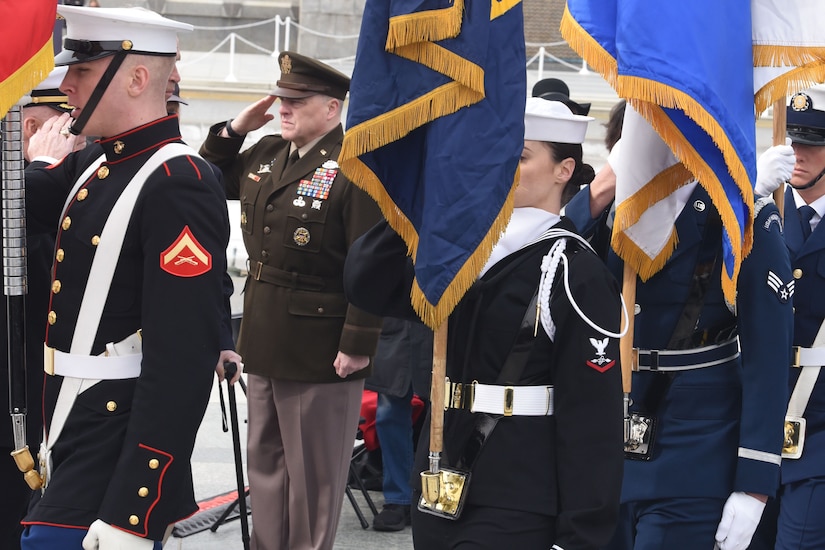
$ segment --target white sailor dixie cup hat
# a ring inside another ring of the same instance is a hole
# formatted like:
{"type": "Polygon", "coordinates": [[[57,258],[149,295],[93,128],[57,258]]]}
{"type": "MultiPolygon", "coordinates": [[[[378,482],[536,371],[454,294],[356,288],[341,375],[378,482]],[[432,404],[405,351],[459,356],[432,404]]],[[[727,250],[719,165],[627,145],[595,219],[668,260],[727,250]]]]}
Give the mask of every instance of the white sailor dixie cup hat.
{"type": "Polygon", "coordinates": [[[57,13],[65,19],[67,31],[64,41],[64,50],[55,57],[55,65],[68,65],[100,59],[120,51],[146,55],[174,56],[177,52],[177,33],[182,31],[191,32],[194,26],[166,18],[152,11],[142,8],[94,8],[63,5],[58,5],[57,13]]]}
{"type": "Polygon", "coordinates": [[[792,95],[786,113],[786,127],[787,135],[795,143],[820,146],[825,146],[825,85],[820,84],[792,95]]]}
{"type": "Polygon", "coordinates": [[[551,101],[538,97],[531,97],[526,100],[525,115],[525,140],[575,144],[582,144],[586,134],[588,123],[595,119],[592,117],[573,114],[568,106],[559,101],[551,101]]]}

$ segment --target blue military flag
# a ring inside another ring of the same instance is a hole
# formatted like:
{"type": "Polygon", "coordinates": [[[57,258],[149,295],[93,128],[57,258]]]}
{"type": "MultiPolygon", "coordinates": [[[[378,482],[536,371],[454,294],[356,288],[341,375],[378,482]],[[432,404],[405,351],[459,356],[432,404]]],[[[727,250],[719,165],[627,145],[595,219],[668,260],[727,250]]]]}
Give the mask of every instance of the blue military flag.
{"type": "Polygon", "coordinates": [[[377,201],[391,226],[403,237],[413,258],[416,273],[411,296],[412,305],[425,323],[434,328],[441,324],[477,277],[512,213],[512,193],[524,137],[523,117],[526,94],[525,52],[521,0],[466,1],[462,0],[367,0],[351,84],[346,132],[339,162],[344,173],[377,201]]]}
{"type": "MultiPolygon", "coordinates": [[[[716,2],[705,0],[657,3],[655,10],[644,1],[569,0],[562,22],[562,33],[568,43],[608,80],[622,97],[654,128],[684,166],[707,190],[719,212],[723,223],[723,289],[728,302],[735,303],[735,284],[742,261],[752,245],[753,194],[756,160],[750,1],[716,2]]],[[[628,199],[618,203],[613,242],[617,253],[645,279],[665,265],[678,237],[672,233],[661,250],[649,249],[643,239],[628,238],[623,229],[637,223],[647,208],[675,192],[690,180],[682,170],[678,177],[667,177],[648,182],[635,182],[632,191],[617,189],[617,196],[628,199]]]]}
{"type": "Polygon", "coordinates": [[[608,80],[630,104],[623,134],[621,171],[617,170],[616,211],[613,240],[614,250],[645,279],[656,273],[667,261],[678,239],[672,223],[689,195],[687,184],[696,179],[707,189],[722,218],[724,230],[724,265],[722,286],[728,303],[734,303],[738,271],[752,244],[753,182],[755,178],[755,115],[782,96],[825,77],[825,43],[821,34],[825,12],[816,0],[740,0],[722,3],[700,0],[688,3],[658,3],[653,10],[649,2],[638,0],[569,0],[560,28],[568,43],[608,80]],[[654,143],[657,138],[663,140],[674,156],[654,143]],[[651,150],[658,158],[650,159],[651,150]]]}

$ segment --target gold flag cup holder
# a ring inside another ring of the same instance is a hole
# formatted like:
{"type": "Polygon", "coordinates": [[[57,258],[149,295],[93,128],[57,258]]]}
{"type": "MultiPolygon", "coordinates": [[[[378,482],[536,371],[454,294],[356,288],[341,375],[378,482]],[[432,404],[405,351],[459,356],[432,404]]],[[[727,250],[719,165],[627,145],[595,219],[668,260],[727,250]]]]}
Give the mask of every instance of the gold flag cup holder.
{"type": "Polygon", "coordinates": [[[453,520],[458,519],[462,511],[468,490],[470,473],[452,469],[440,468],[437,472],[427,471],[421,472],[422,492],[418,505],[420,511],[453,520]]]}

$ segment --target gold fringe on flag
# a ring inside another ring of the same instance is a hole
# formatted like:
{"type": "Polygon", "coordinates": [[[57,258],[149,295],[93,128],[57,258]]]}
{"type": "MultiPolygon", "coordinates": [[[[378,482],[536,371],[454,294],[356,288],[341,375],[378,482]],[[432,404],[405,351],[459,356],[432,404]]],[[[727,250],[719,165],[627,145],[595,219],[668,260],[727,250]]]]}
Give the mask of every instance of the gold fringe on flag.
{"type": "MultiPolygon", "coordinates": [[[[723,269],[722,287],[726,299],[731,304],[735,303],[736,282],[743,258],[751,251],[753,236],[753,194],[750,180],[744,166],[722,128],[698,103],[686,94],[663,84],[636,77],[617,76],[617,61],[586,32],[565,7],[560,27],[561,33],[572,49],[584,59],[612,85],[620,97],[626,98],[631,104],[653,127],[671,148],[676,156],[708,192],[719,212],[733,249],[734,263],[732,274],[723,269]],[[730,174],[738,188],[748,211],[745,215],[745,229],[741,228],[718,179],[711,169],[664,113],[659,105],[682,110],[708,134],[722,153],[730,174]]],[[[624,260],[641,268],[639,260],[641,251],[633,251],[633,245],[626,244],[622,247],[630,253],[630,259],[622,256],[624,260]]],[[[664,265],[669,257],[662,255],[654,260],[664,265]]]]}
{"type": "Polygon", "coordinates": [[[790,96],[815,84],[825,81],[825,63],[819,63],[795,68],[772,80],[756,92],[754,101],[757,114],[761,114],[778,99],[790,96]]]}
{"type": "Polygon", "coordinates": [[[491,8],[490,19],[491,21],[503,15],[508,11],[513,8],[521,2],[521,0],[496,0],[491,2],[491,8]]]}
{"type": "Polygon", "coordinates": [[[421,64],[449,77],[470,89],[480,93],[480,98],[484,99],[484,72],[481,67],[438,45],[428,42],[422,42],[398,48],[394,53],[399,56],[421,64]]]}
{"type": "Polygon", "coordinates": [[[574,18],[566,6],[560,24],[561,34],[571,48],[581,57],[615,89],[617,84],[617,61],[599,43],[588,34],[574,18]]]}
{"type": "MultiPolygon", "coordinates": [[[[411,292],[411,305],[425,324],[434,330],[448,317],[466,291],[470,287],[489,258],[491,252],[509,222],[513,209],[514,194],[519,175],[517,169],[511,190],[501,210],[493,222],[487,234],[459,271],[436,304],[430,303],[415,280],[411,292]]],[[[407,245],[407,253],[415,263],[419,237],[414,226],[393,201],[375,173],[356,156],[339,162],[340,168],[348,178],[366,191],[376,200],[385,218],[394,231],[399,234],[407,245]]]]}
{"type": "Polygon", "coordinates": [[[483,99],[484,95],[456,82],[449,82],[410,102],[359,124],[347,130],[338,162],[349,179],[358,183],[347,171],[346,166],[347,161],[364,153],[372,151],[398,140],[417,128],[440,117],[454,113],[461,108],[477,103],[483,99]]]}
{"type": "MultiPolygon", "coordinates": [[[[347,129],[338,161],[342,171],[347,177],[376,200],[390,226],[403,238],[414,261],[419,239],[415,227],[392,199],[378,177],[359,157],[404,137],[414,130],[430,122],[482,101],[485,97],[484,72],[481,67],[433,42],[456,37],[460,33],[466,0],[454,0],[453,4],[447,8],[397,16],[390,19],[387,39],[385,45],[386,51],[425,66],[453,80],[399,107],[347,129]]],[[[467,289],[472,285],[508,222],[513,209],[513,194],[518,176],[518,169],[510,192],[485,237],[459,270],[436,304],[430,303],[415,281],[411,292],[412,306],[427,325],[435,329],[447,318],[467,289]]],[[[507,0],[508,10],[521,0],[507,0]]],[[[496,12],[491,6],[491,19],[496,12]]]]}
{"type": "Polygon", "coordinates": [[[825,47],[821,46],[805,46],[768,44],[764,45],[760,44],[754,44],[753,49],[753,63],[754,67],[801,67],[813,63],[819,63],[825,56],[825,47]]]}
{"type": "Polygon", "coordinates": [[[745,180],[744,189],[740,182],[736,182],[748,212],[744,216],[745,227],[741,228],[720,181],[701,156],[684,137],[658,105],[630,99],[631,104],[653,127],[667,142],[675,155],[686,167],[706,190],[718,211],[726,234],[730,242],[734,259],[734,265],[730,274],[725,268],[722,272],[722,290],[728,304],[735,304],[736,292],[736,283],[742,262],[751,250],[753,242],[753,193],[749,181],[745,180]]]}
{"type": "Polygon", "coordinates": [[[52,40],[50,37],[40,50],[29,60],[13,73],[0,83],[0,117],[5,116],[9,109],[19,101],[22,96],[28,93],[48,76],[54,67],[54,56],[52,40]]]}
{"type": "MultiPolygon", "coordinates": [[[[715,118],[690,96],[679,90],[661,83],[634,76],[618,76],[618,92],[620,96],[629,98],[635,108],[643,102],[657,106],[678,109],[682,111],[708,134],[721,152],[730,173],[751,211],[753,207],[753,198],[751,182],[746,169],[724,130],[715,118]]],[[[698,177],[697,172],[691,168],[690,159],[686,162],[673,146],[677,147],[687,139],[672,126],[661,129],[653,126],[673,149],[676,156],[698,177]]],[[[643,106],[637,109],[651,123],[651,117],[665,116],[661,109],[645,110],[643,106]]],[[[687,154],[693,149],[688,150],[683,148],[687,154]]]]}
{"type": "Polygon", "coordinates": [[[488,260],[493,248],[506,228],[512,214],[514,194],[519,177],[519,172],[517,169],[510,192],[501,210],[492,224],[486,236],[460,269],[449,285],[442,294],[440,299],[436,304],[432,304],[426,297],[415,279],[411,292],[411,303],[415,311],[426,325],[435,330],[445,321],[469,288],[476,280],[478,275],[488,260]]]}
{"type": "Polygon", "coordinates": [[[665,245],[655,257],[637,245],[624,231],[638,222],[645,211],[658,202],[666,198],[691,180],[693,176],[682,163],[678,163],[661,172],[643,187],[617,205],[614,222],[611,244],[619,257],[632,266],[644,282],[663,268],[676,246],[678,238],[675,228],[672,229],[665,245]]]}
{"type": "Polygon", "coordinates": [[[453,5],[446,8],[435,10],[428,10],[397,16],[390,18],[388,34],[385,48],[389,53],[397,48],[418,42],[427,41],[433,42],[456,37],[460,33],[464,9],[464,0],[454,0],[453,5]]]}

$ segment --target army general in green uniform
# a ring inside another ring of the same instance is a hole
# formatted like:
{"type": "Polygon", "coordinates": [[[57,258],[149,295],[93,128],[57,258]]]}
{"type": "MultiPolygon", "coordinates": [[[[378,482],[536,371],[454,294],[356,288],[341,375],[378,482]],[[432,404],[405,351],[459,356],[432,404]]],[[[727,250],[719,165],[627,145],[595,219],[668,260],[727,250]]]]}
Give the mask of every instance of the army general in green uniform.
{"type": "Polygon", "coordinates": [[[380,332],[381,320],[348,304],[342,291],[343,264],[352,242],[380,219],[379,209],[369,196],[345,178],[336,161],[342,144],[341,108],[349,86],[349,77],[324,64],[293,52],[280,53],[281,77],[271,95],[249,106],[234,119],[212,127],[200,153],[222,170],[228,199],[240,199],[242,232],[249,257],[249,273],[245,287],[244,310],[238,345],[249,377],[248,393],[249,411],[248,466],[253,523],[253,549],[332,549],[359,416],[363,385],[380,332]],[[239,155],[245,135],[275,118],[267,112],[278,98],[282,135],[268,135],[239,155]]]}

